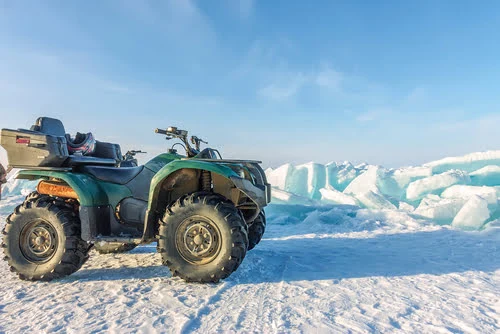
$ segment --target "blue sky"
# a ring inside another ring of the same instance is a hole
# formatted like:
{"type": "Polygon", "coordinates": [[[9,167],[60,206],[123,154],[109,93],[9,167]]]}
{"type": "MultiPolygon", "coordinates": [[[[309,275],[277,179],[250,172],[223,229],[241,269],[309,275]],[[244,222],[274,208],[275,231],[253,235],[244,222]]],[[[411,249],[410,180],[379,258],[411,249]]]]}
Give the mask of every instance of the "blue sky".
{"type": "Polygon", "coordinates": [[[267,167],[289,162],[365,161],[388,166],[414,165],[446,156],[499,148],[500,100],[500,3],[496,1],[277,1],[242,0],[202,1],[187,0],[153,1],[113,0],[98,2],[0,0],[0,127],[27,127],[40,115],[62,118],[69,132],[92,131],[98,139],[119,142],[125,148],[144,149],[153,155],[166,149],[168,144],[151,130],[157,127],[180,126],[209,141],[211,146],[220,148],[225,157],[262,159],[267,167]]]}

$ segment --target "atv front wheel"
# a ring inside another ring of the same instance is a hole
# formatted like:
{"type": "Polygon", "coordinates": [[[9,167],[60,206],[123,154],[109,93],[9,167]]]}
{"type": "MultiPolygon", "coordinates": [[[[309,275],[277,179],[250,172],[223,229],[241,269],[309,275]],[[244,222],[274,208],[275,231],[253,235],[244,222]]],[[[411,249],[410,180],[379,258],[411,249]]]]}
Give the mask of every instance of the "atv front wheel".
{"type": "Polygon", "coordinates": [[[262,210],[257,217],[250,225],[248,229],[248,235],[249,243],[248,250],[250,250],[254,248],[261,240],[264,234],[266,226],[266,219],[264,211],[262,210]]]}
{"type": "Polygon", "coordinates": [[[134,243],[129,243],[109,242],[105,242],[99,241],[101,242],[95,242],[94,247],[99,254],[123,253],[130,251],[138,246],[134,243]]]}
{"type": "Polygon", "coordinates": [[[87,243],[81,239],[81,230],[80,221],[74,210],[73,205],[62,200],[35,193],[28,196],[22,205],[18,206],[15,210],[7,219],[7,223],[3,231],[4,236],[2,245],[4,249],[5,257],[13,272],[18,273],[20,279],[33,281],[40,280],[48,281],[69,275],[77,271],[87,261],[89,247],[87,243]]]}
{"type": "Polygon", "coordinates": [[[198,192],[179,199],[167,209],[163,219],[160,223],[158,249],[162,256],[163,264],[168,266],[174,277],[178,276],[189,282],[200,282],[205,283],[216,282],[227,277],[236,270],[246,255],[248,240],[244,221],[238,209],[229,200],[218,194],[203,192],[198,192]]]}

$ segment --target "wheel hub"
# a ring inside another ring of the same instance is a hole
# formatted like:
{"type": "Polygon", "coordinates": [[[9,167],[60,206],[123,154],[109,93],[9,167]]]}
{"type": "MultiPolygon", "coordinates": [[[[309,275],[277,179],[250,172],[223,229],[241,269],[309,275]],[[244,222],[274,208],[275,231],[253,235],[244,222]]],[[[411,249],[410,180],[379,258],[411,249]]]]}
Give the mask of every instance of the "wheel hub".
{"type": "Polygon", "coordinates": [[[188,249],[193,255],[198,256],[202,256],[210,251],[211,246],[214,242],[214,236],[209,226],[202,222],[195,222],[188,227],[185,233],[185,244],[188,249]]]}
{"type": "Polygon", "coordinates": [[[20,247],[23,254],[27,259],[33,262],[45,262],[54,254],[57,248],[57,233],[51,225],[44,221],[34,221],[24,227],[21,233],[20,243],[20,247]]]}
{"type": "Polygon", "coordinates": [[[34,242],[34,243],[36,246],[40,246],[44,244],[45,240],[45,238],[41,236],[40,236],[36,238],[34,242]]]}
{"type": "Polygon", "coordinates": [[[180,254],[189,262],[199,264],[209,263],[215,258],[220,250],[221,244],[221,236],[219,231],[214,222],[207,218],[202,216],[193,216],[182,222],[176,232],[176,246],[180,254]]]}

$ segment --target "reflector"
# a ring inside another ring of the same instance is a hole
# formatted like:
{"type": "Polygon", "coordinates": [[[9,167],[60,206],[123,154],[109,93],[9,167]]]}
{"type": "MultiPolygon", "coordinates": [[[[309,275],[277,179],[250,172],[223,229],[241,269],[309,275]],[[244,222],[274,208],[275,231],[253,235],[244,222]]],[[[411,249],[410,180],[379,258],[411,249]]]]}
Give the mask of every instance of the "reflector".
{"type": "Polygon", "coordinates": [[[16,139],[16,143],[21,144],[30,144],[30,137],[25,137],[17,136],[16,139]]]}

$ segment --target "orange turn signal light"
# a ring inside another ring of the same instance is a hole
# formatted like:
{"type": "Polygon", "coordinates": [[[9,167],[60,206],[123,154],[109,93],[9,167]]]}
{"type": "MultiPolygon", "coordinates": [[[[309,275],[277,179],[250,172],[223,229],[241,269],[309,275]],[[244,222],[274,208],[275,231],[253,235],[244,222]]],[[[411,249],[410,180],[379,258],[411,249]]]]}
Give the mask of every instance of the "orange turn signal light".
{"type": "Polygon", "coordinates": [[[37,191],[41,194],[49,195],[64,198],[78,199],[78,195],[76,193],[72,188],[67,185],[60,182],[44,181],[40,181],[37,187],[37,191]]]}

